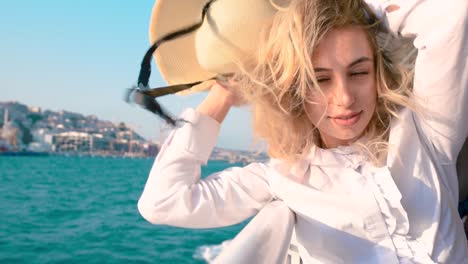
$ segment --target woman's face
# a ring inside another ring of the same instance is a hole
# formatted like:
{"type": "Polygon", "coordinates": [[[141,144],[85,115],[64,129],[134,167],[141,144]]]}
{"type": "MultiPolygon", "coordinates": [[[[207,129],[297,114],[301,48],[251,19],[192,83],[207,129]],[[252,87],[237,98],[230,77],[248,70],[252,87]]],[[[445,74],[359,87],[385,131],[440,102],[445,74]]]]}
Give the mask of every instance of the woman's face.
{"type": "Polygon", "coordinates": [[[373,50],[364,30],[356,26],[351,26],[345,28],[333,29],[325,35],[314,52],[312,59],[317,80],[323,93],[311,89],[306,107],[306,112],[309,119],[318,129],[326,148],[331,148],[343,145],[347,145],[360,137],[372,118],[376,105],[376,87],[373,50]]]}

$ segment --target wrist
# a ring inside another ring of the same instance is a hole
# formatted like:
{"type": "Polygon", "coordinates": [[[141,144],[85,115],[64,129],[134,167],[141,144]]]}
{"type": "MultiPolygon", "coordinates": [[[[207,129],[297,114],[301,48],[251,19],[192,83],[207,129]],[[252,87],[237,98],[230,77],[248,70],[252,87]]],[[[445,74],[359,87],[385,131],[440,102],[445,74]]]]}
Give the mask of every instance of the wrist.
{"type": "Polygon", "coordinates": [[[229,111],[232,105],[229,98],[224,96],[218,96],[214,93],[210,92],[203,102],[197,107],[197,111],[214,119],[220,123],[222,122],[229,111]]]}

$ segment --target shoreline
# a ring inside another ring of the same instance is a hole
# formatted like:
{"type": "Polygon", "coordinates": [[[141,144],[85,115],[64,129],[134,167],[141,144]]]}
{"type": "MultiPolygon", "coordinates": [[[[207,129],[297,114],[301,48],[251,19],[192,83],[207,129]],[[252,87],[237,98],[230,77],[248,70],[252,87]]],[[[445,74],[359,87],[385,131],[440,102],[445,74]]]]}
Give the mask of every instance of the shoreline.
{"type": "Polygon", "coordinates": [[[65,153],[51,152],[45,152],[25,151],[4,151],[0,152],[0,156],[32,157],[47,157],[52,156],[75,157],[98,157],[121,158],[137,158],[148,159],[155,158],[152,156],[132,155],[126,154],[122,155],[118,154],[96,153],[82,153],[78,152],[74,153],[70,152],[65,153]]]}

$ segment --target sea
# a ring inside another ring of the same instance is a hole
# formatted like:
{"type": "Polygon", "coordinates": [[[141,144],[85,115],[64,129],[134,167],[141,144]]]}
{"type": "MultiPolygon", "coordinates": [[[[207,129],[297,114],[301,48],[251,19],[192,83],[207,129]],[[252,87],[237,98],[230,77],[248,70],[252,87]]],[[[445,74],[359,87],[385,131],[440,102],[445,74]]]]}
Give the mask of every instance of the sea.
{"type": "MultiPolygon", "coordinates": [[[[45,156],[33,157],[16,157],[0,156],[0,263],[172,263],[209,263],[246,224],[248,220],[233,226],[209,229],[189,229],[150,224],[141,217],[137,209],[137,201],[142,191],[154,159],[129,158],[45,156]]],[[[210,161],[202,169],[202,177],[238,164],[231,164],[225,161],[210,161]]]]}

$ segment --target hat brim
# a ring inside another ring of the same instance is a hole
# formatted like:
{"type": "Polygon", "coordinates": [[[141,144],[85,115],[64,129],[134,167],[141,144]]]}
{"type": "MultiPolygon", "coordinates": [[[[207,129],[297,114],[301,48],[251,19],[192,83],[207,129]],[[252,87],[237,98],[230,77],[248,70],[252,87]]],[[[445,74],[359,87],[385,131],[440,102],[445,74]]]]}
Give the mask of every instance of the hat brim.
{"type": "MultiPolygon", "coordinates": [[[[215,76],[215,73],[204,70],[197,61],[195,46],[195,31],[175,40],[169,41],[162,44],[155,53],[155,59],[163,79],[170,85],[180,84],[206,80],[215,76]]],[[[153,8],[149,28],[149,36],[151,44],[165,35],[194,24],[200,21],[203,7],[208,0],[192,0],[188,1],[176,0],[157,0],[153,8]]],[[[213,82],[205,82],[181,93],[188,94],[208,89],[213,82]]]]}

